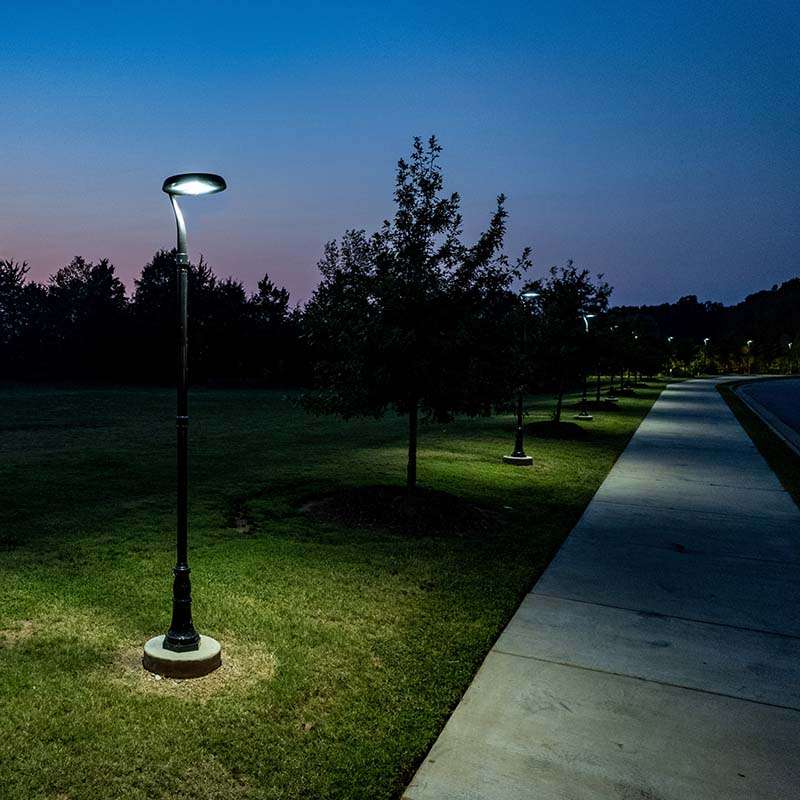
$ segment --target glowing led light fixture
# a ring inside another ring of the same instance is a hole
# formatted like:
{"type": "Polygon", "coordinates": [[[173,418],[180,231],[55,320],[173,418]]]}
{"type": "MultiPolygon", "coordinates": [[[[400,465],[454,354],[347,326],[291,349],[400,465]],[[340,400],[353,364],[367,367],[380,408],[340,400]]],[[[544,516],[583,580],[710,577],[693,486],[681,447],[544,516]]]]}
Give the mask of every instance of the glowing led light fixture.
{"type": "Polygon", "coordinates": [[[196,196],[221,192],[227,188],[225,180],[219,175],[208,173],[186,173],[168,177],[163,183],[162,190],[169,195],[190,196],[196,196]]]}

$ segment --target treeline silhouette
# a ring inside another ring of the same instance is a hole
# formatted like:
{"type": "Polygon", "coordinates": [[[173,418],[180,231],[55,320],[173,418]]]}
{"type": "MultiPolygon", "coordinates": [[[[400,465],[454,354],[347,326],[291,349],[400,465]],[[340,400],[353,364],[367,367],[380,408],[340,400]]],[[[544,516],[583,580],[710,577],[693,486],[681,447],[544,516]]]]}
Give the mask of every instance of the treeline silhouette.
{"type": "MultiPolygon", "coordinates": [[[[27,279],[28,266],[24,262],[0,261],[0,375],[4,379],[168,383],[174,381],[176,360],[176,291],[174,251],[161,250],[145,265],[129,298],[109,259],[93,263],[78,256],[42,284],[27,279]]],[[[293,385],[304,382],[304,359],[299,334],[300,312],[289,307],[289,293],[264,276],[253,294],[232,278],[219,279],[203,258],[189,268],[190,315],[190,372],[193,382],[226,385],[293,385]]]]}
{"type": "MultiPolygon", "coordinates": [[[[78,256],[43,283],[28,280],[26,263],[0,259],[0,380],[173,383],[176,359],[176,297],[174,251],[160,250],[144,267],[129,297],[108,258],[94,263],[78,256]]],[[[800,278],[796,278],[751,295],[734,306],[699,301],[694,295],[656,306],[617,306],[595,321],[583,360],[608,373],[626,368],[645,375],[665,371],[687,375],[703,372],[796,372],[800,366],[800,278]]],[[[264,276],[251,294],[238,281],[219,278],[203,259],[190,266],[190,373],[193,384],[252,386],[307,386],[319,357],[320,335],[308,337],[303,308],[290,306],[289,292],[264,276]]],[[[531,387],[553,385],[552,369],[532,370],[531,387]]]]}
{"type": "Polygon", "coordinates": [[[715,302],[700,302],[696,296],[684,296],[674,303],[654,306],[617,306],[614,312],[627,320],[647,337],[665,342],[669,336],[673,341],[666,343],[667,354],[676,370],[690,374],[700,371],[716,373],[739,372],[796,372],[800,363],[800,276],[750,295],[738,304],[728,306],[715,302]]]}

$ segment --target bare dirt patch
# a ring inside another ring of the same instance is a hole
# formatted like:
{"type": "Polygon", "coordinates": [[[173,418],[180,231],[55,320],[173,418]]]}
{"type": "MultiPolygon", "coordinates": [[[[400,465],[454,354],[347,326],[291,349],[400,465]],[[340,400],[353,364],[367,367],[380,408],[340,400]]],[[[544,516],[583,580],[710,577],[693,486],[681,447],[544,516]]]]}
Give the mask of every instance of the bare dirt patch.
{"type": "Polygon", "coordinates": [[[366,528],[379,529],[411,536],[470,536],[487,534],[497,530],[502,521],[502,512],[478,506],[462,498],[443,492],[419,488],[410,496],[404,487],[390,486],[368,486],[346,489],[307,501],[299,510],[312,518],[366,528]]]}
{"type": "Polygon", "coordinates": [[[12,647],[32,637],[36,631],[36,624],[31,620],[21,620],[14,623],[8,628],[0,630],[0,645],[7,647],[12,647]]]}
{"type": "Polygon", "coordinates": [[[142,643],[128,647],[121,651],[115,663],[114,681],[138,692],[154,695],[196,699],[203,701],[222,693],[244,690],[261,682],[270,680],[275,676],[276,662],[274,654],[260,645],[252,643],[242,644],[229,634],[221,636],[222,650],[222,666],[205,677],[190,679],[174,679],[158,676],[144,669],[142,665],[142,643]]]}
{"type": "Polygon", "coordinates": [[[79,639],[89,642],[98,642],[113,630],[109,622],[101,616],[87,611],[60,607],[52,607],[45,616],[15,621],[6,628],[0,630],[0,646],[15,647],[36,639],[46,640],[51,639],[79,639]]]}

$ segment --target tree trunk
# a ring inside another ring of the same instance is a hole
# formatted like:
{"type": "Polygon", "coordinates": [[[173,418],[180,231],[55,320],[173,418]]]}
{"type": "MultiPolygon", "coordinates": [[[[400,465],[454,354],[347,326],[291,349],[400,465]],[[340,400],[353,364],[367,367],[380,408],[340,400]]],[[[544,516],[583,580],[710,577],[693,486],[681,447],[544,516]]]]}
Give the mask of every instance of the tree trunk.
{"type": "Polygon", "coordinates": [[[409,428],[408,451],[407,474],[407,493],[412,494],[416,488],[417,474],[417,451],[418,429],[418,401],[416,397],[412,399],[409,409],[409,428]]]}
{"type": "Polygon", "coordinates": [[[563,375],[559,374],[558,387],[558,392],[556,408],[554,414],[554,422],[560,423],[561,419],[562,404],[564,391],[563,382],[563,375]]]}

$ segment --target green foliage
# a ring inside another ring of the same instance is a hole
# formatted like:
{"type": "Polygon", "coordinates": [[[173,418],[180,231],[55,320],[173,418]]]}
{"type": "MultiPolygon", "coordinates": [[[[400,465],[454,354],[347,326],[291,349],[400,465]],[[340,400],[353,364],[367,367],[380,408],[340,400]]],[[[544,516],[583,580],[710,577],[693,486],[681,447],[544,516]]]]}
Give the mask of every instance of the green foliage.
{"type": "Polygon", "coordinates": [[[555,377],[557,388],[557,401],[554,413],[555,420],[560,421],[563,396],[566,387],[580,379],[591,363],[592,337],[587,333],[584,316],[590,314],[599,315],[606,311],[612,289],[599,274],[595,280],[588,270],[577,268],[571,260],[564,267],[552,267],[547,277],[529,283],[524,289],[538,293],[537,303],[538,311],[533,318],[533,344],[530,362],[533,370],[555,377]]]}
{"type": "Polygon", "coordinates": [[[319,266],[323,278],[305,312],[305,330],[315,363],[317,392],[307,398],[308,408],[338,413],[346,418],[357,415],[381,416],[388,408],[409,416],[409,486],[414,487],[417,413],[444,423],[457,413],[486,414],[511,391],[512,340],[517,333],[510,324],[515,303],[511,287],[529,265],[528,250],[512,265],[502,251],[507,215],[501,194],[487,228],[473,245],[463,243],[459,195],[443,193],[443,175],[439,162],[441,147],[433,136],[426,144],[416,138],[409,160],[398,162],[395,189],[396,216],[371,237],[363,231],[347,231],[340,242],[329,242],[319,266]]]}

